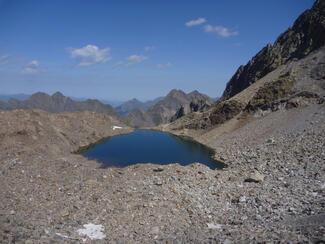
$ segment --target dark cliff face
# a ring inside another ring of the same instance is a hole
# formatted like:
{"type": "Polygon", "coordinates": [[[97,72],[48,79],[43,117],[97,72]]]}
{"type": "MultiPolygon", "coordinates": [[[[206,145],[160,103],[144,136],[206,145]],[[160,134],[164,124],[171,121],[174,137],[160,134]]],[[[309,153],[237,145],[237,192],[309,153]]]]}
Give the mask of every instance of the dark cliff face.
{"type": "Polygon", "coordinates": [[[281,65],[293,59],[300,59],[306,56],[313,51],[321,47],[325,44],[325,0],[317,0],[312,8],[306,11],[301,15],[300,15],[291,28],[279,36],[273,45],[269,44],[265,47],[244,66],[240,66],[228,83],[221,99],[227,99],[235,95],[243,90],[259,79],[261,78],[281,65]]]}
{"type": "Polygon", "coordinates": [[[155,125],[158,125],[163,123],[167,123],[173,121],[190,112],[190,103],[196,103],[200,102],[206,104],[212,104],[212,99],[206,95],[198,92],[199,91],[194,91],[187,94],[181,90],[176,90],[174,89],[169,92],[166,97],[148,110],[148,114],[152,119],[155,125]]]}

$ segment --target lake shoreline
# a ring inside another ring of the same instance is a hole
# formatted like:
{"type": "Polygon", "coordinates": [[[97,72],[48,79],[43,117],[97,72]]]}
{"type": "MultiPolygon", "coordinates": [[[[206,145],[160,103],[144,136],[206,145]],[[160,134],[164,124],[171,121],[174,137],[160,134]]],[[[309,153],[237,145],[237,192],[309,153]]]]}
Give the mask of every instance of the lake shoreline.
{"type": "Polygon", "coordinates": [[[213,145],[218,153],[221,149],[230,166],[222,170],[210,170],[207,166],[199,164],[184,167],[177,164],[168,165],[140,164],[122,168],[101,168],[100,164],[71,152],[80,145],[119,132],[109,129],[118,122],[92,113],[64,115],[51,115],[44,112],[24,111],[15,111],[2,113],[0,119],[0,133],[3,139],[0,144],[1,174],[0,182],[2,186],[1,190],[0,241],[5,242],[13,238],[18,242],[30,242],[45,241],[60,242],[83,241],[77,230],[90,223],[103,226],[106,237],[102,242],[131,241],[135,243],[150,243],[154,240],[161,242],[169,240],[180,240],[201,242],[211,240],[251,241],[284,240],[303,242],[321,237],[323,233],[321,218],[324,211],[321,201],[324,197],[324,174],[314,174],[324,170],[324,163],[325,109],[323,105],[315,105],[304,108],[298,108],[283,113],[279,111],[236,132],[236,141],[231,135],[220,137],[213,145]],[[264,122],[267,127],[279,122],[296,121],[276,128],[271,133],[252,141],[253,131],[262,133],[263,127],[257,126],[264,122]],[[83,127],[68,127],[76,118],[83,123],[83,127]],[[306,167],[300,162],[307,162],[306,167]],[[311,228],[311,220],[315,223],[311,228]]]}
{"type": "Polygon", "coordinates": [[[131,132],[104,139],[82,151],[81,154],[89,159],[92,159],[102,163],[104,167],[127,167],[134,164],[141,163],[154,163],[158,165],[165,165],[167,164],[178,163],[183,166],[197,162],[208,165],[213,169],[221,169],[226,166],[213,159],[214,154],[214,150],[192,139],[173,135],[173,134],[161,131],[149,129],[136,129],[131,132]],[[136,152],[129,150],[137,146],[136,152]],[[132,140],[132,144],[128,142],[132,140]],[[118,145],[115,146],[116,143],[120,143],[118,145]]]}

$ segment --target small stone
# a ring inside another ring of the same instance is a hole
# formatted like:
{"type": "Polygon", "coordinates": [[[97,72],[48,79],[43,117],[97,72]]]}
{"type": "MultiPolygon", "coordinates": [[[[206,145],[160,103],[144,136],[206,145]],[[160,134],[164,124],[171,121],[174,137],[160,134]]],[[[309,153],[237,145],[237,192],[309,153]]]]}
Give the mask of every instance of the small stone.
{"type": "Polygon", "coordinates": [[[325,190],[325,184],[324,182],[321,186],[322,191],[324,188],[325,190]]]}
{"type": "Polygon", "coordinates": [[[232,244],[233,242],[228,239],[227,239],[222,243],[225,244],[232,244]]]}
{"type": "Polygon", "coordinates": [[[68,210],[66,210],[62,212],[61,215],[62,217],[66,217],[70,215],[68,214],[70,214],[68,210]]]}
{"type": "Polygon", "coordinates": [[[246,202],[246,197],[245,196],[241,196],[239,199],[239,202],[242,203],[246,202]]]}
{"type": "Polygon", "coordinates": [[[156,167],[158,168],[154,168],[153,171],[156,172],[160,172],[164,171],[164,168],[160,167],[156,167]]]}
{"type": "Polygon", "coordinates": [[[159,234],[159,228],[160,227],[156,226],[152,228],[150,232],[150,234],[155,235],[159,234]]]}
{"type": "Polygon", "coordinates": [[[274,142],[276,141],[272,138],[270,138],[265,142],[272,144],[276,143],[274,142]]]}
{"type": "Polygon", "coordinates": [[[260,183],[264,181],[264,175],[260,173],[257,171],[256,171],[253,173],[243,181],[246,182],[260,183]]]}
{"type": "Polygon", "coordinates": [[[161,186],[163,183],[161,179],[159,178],[155,178],[153,182],[155,184],[153,185],[161,186]]]}

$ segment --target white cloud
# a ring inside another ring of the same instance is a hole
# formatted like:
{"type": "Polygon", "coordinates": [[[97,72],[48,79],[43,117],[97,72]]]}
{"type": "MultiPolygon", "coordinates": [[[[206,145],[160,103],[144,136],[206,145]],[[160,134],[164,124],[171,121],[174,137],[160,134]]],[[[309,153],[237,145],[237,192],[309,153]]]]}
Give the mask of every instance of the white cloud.
{"type": "Polygon", "coordinates": [[[7,64],[9,61],[10,56],[8,55],[3,55],[1,56],[0,57],[0,65],[7,64]]]}
{"type": "Polygon", "coordinates": [[[170,67],[173,65],[169,62],[163,64],[159,64],[158,63],[157,68],[161,69],[165,69],[170,67]]]}
{"type": "Polygon", "coordinates": [[[205,25],[204,27],[204,31],[208,33],[213,33],[221,37],[225,37],[224,38],[238,35],[239,33],[237,31],[233,31],[223,26],[217,25],[219,26],[205,25]]]}
{"type": "Polygon", "coordinates": [[[41,71],[39,65],[40,67],[40,65],[39,61],[35,60],[33,60],[26,65],[24,67],[22,71],[25,74],[37,74],[41,71]]]}
{"type": "Polygon", "coordinates": [[[144,49],[147,53],[148,52],[155,50],[157,48],[154,46],[148,46],[144,47],[144,49]]]}
{"type": "Polygon", "coordinates": [[[147,59],[149,59],[145,56],[141,55],[129,55],[131,56],[127,57],[127,62],[128,60],[129,64],[134,64],[142,62],[146,60],[147,59]]]}
{"type": "Polygon", "coordinates": [[[119,61],[115,63],[112,67],[114,68],[118,68],[126,65],[124,61],[119,61]]]}
{"type": "Polygon", "coordinates": [[[206,23],[207,20],[204,18],[200,17],[200,18],[193,20],[191,20],[185,23],[186,26],[189,27],[197,26],[202,24],[206,23]]]}
{"type": "Polygon", "coordinates": [[[74,58],[79,61],[79,66],[87,66],[99,63],[103,63],[111,59],[110,52],[110,48],[105,48],[101,49],[95,45],[87,45],[81,48],[69,49],[71,57],[74,58]]]}
{"type": "Polygon", "coordinates": [[[135,55],[131,55],[126,58],[126,61],[119,61],[117,62],[112,66],[113,68],[126,67],[139,63],[140,63],[148,59],[148,57],[142,55],[138,55],[134,54],[135,55]]]}

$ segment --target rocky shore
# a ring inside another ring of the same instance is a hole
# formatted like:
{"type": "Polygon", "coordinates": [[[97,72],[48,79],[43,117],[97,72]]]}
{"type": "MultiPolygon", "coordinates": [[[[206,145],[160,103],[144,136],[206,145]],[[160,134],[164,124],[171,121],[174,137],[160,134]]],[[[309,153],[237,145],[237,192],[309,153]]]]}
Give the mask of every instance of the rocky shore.
{"type": "Polygon", "coordinates": [[[227,243],[272,241],[277,242],[318,242],[324,237],[325,157],[325,109],[324,105],[314,105],[307,107],[294,109],[286,113],[278,111],[245,126],[231,134],[221,137],[217,140],[206,138],[206,144],[216,149],[216,155],[223,158],[229,166],[223,170],[211,170],[200,163],[185,167],[174,164],[163,166],[141,164],[125,168],[101,168],[99,164],[73,153],[78,147],[92,143],[102,137],[130,131],[132,129],[113,130],[112,126],[120,125],[114,119],[92,113],[64,114],[51,115],[38,111],[22,111],[2,112],[0,120],[1,128],[0,180],[1,188],[0,243],[115,243],[140,243],[165,242],[169,243],[208,242],[227,243]],[[97,226],[97,236],[84,234],[89,226],[97,226]]]}

